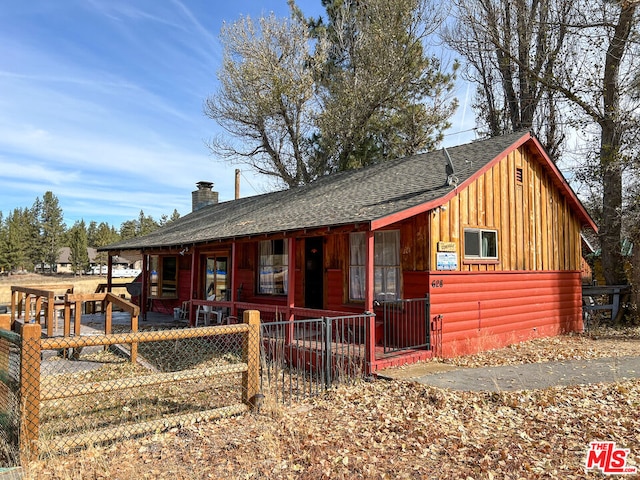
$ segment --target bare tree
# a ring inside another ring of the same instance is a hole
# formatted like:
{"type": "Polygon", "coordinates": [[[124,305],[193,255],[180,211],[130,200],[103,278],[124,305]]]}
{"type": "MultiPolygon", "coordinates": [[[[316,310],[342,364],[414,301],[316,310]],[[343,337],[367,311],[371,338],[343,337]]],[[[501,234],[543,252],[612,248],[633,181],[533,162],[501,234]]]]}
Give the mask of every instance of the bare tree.
{"type": "MultiPolygon", "coordinates": [[[[602,186],[602,222],[600,229],[604,275],[608,284],[626,283],[620,247],[621,241],[623,201],[622,190],[625,167],[628,163],[631,145],[625,142],[625,132],[628,132],[638,109],[638,102],[633,99],[629,90],[637,79],[637,70],[634,66],[634,58],[638,52],[638,0],[555,0],[527,0],[533,6],[554,5],[555,17],[548,16],[537,22],[541,27],[547,22],[553,35],[565,40],[541,55],[544,61],[531,63],[520,49],[514,49],[510,42],[511,36],[486,26],[470,15],[466,21],[469,32],[500,52],[493,67],[507,71],[524,72],[516,78],[521,92],[523,85],[535,83],[562,99],[572,115],[573,125],[587,134],[591,132],[599,138],[596,173],[602,186]]],[[[490,4],[503,8],[511,3],[506,1],[474,0],[472,4],[484,8],[490,4]]],[[[508,92],[512,81],[508,79],[504,90],[508,92]]],[[[512,2],[516,7],[526,0],[512,2]]],[[[516,27],[522,28],[516,19],[516,27]]],[[[503,83],[506,74],[501,74],[503,83]]],[[[485,8],[488,12],[496,10],[485,8]]]]}
{"type": "Polygon", "coordinates": [[[317,174],[313,166],[309,164],[309,144],[317,108],[314,102],[314,66],[321,57],[321,45],[312,53],[307,28],[298,18],[278,19],[272,15],[255,22],[248,17],[223,27],[221,37],[224,48],[223,65],[218,75],[220,86],[219,91],[207,99],[204,108],[205,114],[218,122],[231,137],[217,137],[210,144],[211,151],[226,159],[247,164],[258,172],[281,180],[290,187],[310,182],[317,174]]]}
{"type": "Polygon", "coordinates": [[[486,134],[493,136],[524,129],[535,130],[552,158],[556,159],[565,136],[555,120],[559,115],[557,94],[538,79],[554,76],[559,54],[562,50],[566,39],[567,21],[570,10],[569,2],[565,0],[551,1],[537,0],[454,0],[453,17],[448,27],[443,28],[443,38],[465,61],[464,74],[467,80],[475,84],[477,89],[476,101],[474,105],[481,126],[486,134]]]}

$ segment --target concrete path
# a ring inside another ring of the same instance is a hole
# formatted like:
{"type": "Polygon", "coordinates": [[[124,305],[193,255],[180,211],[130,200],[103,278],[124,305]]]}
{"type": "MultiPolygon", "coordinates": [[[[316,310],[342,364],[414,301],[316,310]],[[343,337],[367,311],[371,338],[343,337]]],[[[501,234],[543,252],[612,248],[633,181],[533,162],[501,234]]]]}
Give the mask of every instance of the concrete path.
{"type": "Polygon", "coordinates": [[[640,377],[640,357],[627,356],[586,360],[580,360],[479,368],[459,368],[444,364],[433,364],[441,367],[429,367],[429,363],[425,363],[422,370],[416,367],[407,369],[388,370],[381,373],[380,377],[392,379],[417,381],[419,383],[458,390],[475,391],[507,391],[541,389],[559,385],[572,385],[615,382],[640,377]],[[438,372],[437,368],[448,370],[438,372]]]}

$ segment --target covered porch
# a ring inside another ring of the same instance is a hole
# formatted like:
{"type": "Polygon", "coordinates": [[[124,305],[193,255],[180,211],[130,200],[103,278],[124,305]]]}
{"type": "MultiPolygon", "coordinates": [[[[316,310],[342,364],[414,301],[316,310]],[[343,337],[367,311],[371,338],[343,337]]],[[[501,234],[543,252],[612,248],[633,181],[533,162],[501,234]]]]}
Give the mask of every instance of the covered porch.
{"type": "Polygon", "coordinates": [[[347,302],[344,298],[343,268],[327,268],[327,255],[335,255],[336,245],[346,243],[337,236],[349,234],[332,232],[333,237],[276,237],[277,243],[267,254],[259,243],[264,241],[236,241],[229,244],[180,246],[179,248],[141,251],[144,269],[132,288],[132,302],[140,304],[142,320],[152,313],[160,313],[182,319],[192,326],[236,323],[246,310],[258,310],[263,324],[288,322],[282,342],[292,348],[308,351],[311,358],[314,350],[327,347],[311,342],[301,342],[301,338],[310,336],[307,320],[335,319],[347,333],[333,334],[334,351],[349,351],[350,355],[364,359],[368,374],[389,367],[431,358],[436,350],[437,326],[430,321],[428,295],[410,299],[375,300],[374,296],[373,244],[369,255],[370,272],[363,283],[363,302],[347,302]],[[275,265],[264,266],[266,254],[270,257],[275,265]]]}

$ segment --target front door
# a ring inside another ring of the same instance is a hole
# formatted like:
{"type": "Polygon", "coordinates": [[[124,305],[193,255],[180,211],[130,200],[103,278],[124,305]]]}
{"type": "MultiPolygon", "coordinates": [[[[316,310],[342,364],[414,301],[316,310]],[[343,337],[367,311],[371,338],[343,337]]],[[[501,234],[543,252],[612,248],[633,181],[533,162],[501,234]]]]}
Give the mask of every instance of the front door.
{"type": "Polygon", "coordinates": [[[305,239],[305,307],[320,309],[324,308],[323,302],[324,294],[323,243],[323,237],[313,237],[305,239]]]}

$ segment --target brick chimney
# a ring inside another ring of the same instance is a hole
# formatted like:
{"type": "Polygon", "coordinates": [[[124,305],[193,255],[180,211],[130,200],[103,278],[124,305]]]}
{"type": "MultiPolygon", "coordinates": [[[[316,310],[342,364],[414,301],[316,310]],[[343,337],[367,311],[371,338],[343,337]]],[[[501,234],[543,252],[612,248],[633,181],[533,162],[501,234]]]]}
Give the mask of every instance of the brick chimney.
{"type": "Polygon", "coordinates": [[[201,181],[196,183],[198,189],[192,192],[192,211],[194,212],[204,207],[218,203],[218,192],[212,191],[213,182],[201,181]]]}

